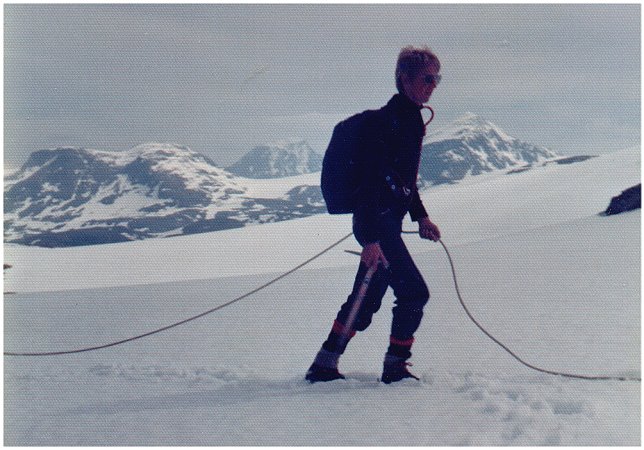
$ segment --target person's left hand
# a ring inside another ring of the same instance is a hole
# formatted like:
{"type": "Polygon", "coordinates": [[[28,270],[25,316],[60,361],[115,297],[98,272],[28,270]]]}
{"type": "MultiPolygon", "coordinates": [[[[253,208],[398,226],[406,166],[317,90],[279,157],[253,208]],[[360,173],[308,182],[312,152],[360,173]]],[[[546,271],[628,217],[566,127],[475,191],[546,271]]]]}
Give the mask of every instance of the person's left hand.
{"type": "Polygon", "coordinates": [[[439,228],[427,217],[425,217],[419,220],[419,234],[421,238],[431,240],[435,242],[439,240],[441,236],[439,228]]]}

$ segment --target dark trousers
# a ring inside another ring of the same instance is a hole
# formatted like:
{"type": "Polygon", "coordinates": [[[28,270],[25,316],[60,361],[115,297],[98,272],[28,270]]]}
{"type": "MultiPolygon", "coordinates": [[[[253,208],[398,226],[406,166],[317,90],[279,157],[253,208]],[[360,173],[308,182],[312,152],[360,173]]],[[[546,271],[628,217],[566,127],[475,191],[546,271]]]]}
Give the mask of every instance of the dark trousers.
{"type": "MultiPolygon", "coordinates": [[[[411,355],[409,350],[414,338],[414,334],[420,325],[423,315],[423,308],[430,298],[429,290],[405,245],[401,237],[402,225],[402,217],[389,213],[381,216],[379,242],[382,250],[389,264],[389,269],[380,266],[372,278],[353,325],[346,322],[357,296],[360,285],[367,271],[366,265],[361,262],[359,266],[352,291],[338,313],[333,329],[324,345],[327,350],[342,354],[346,346],[342,339],[338,340],[339,332],[349,327],[348,332],[363,331],[370,325],[373,315],[380,309],[383,297],[388,287],[392,288],[396,299],[394,303],[389,352],[405,358],[411,355]]],[[[353,230],[356,238],[361,245],[365,245],[361,231],[361,224],[354,218],[353,230]]]]}

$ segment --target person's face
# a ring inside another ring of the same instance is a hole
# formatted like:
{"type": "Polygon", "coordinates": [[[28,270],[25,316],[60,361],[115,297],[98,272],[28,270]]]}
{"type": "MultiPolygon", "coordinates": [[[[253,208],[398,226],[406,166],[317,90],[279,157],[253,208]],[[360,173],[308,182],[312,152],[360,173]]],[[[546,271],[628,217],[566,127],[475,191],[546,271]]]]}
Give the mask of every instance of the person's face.
{"type": "Polygon", "coordinates": [[[431,65],[426,67],[418,73],[415,79],[411,80],[404,76],[403,77],[403,84],[405,95],[417,104],[421,105],[427,102],[440,80],[440,76],[438,75],[439,69],[433,65],[431,65]]]}

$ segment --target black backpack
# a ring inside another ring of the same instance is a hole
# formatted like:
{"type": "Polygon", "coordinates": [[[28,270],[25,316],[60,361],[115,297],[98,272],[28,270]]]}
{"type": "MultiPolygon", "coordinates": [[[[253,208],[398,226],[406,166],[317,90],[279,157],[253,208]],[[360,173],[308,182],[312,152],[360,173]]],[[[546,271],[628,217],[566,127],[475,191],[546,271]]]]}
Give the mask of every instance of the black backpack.
{"type": "Polygon", "coordinates": [[[329,214],[346,214],[355,212],[357,196],[360,189],[360,167],[367,155],[365,147],[369,141],[373,142],[375,133],[381,132],[384,124],[384,110],[367,110],[352,116],[338,123],[335,127],[329,144],[323,159],[321,178],[321,189],[329,214]]]}

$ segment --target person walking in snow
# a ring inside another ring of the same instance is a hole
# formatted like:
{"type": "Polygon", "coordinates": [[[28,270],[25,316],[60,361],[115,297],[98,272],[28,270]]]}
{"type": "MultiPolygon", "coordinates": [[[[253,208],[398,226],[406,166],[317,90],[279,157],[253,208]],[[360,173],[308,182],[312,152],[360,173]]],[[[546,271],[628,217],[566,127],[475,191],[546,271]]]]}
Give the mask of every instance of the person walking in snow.
{"type": "Polygon", "coordinates": [[[430,220],[417,191],[416,181],[425,127],[421,111],[441,79],[439,58],[427,47],[416,48],[410,46],[402,49],[398,57],[395,75],[398,91],[381,110],[386,124],[367,133],[374,138],[360,149],[369,155],[367,164],[357,168],[361,184],[358,205],[353,214],[353,230],[356,239],[363,249],[353,289],[346,302],[341,306],[330,332],[306,374],[305,379],[312,383],[346,378],[338,371],[338,362],[350,339],[359,331],[364,331],[371,323],[373,314],[377,312],[388,287],[392,288],[396,297],[388,349],[385,354],[381,381],[387,384],[409,378],[419,379],[407,370],[415,333],[421,322],[424,307],[430,298],[429,290],[401,237],[403,217],[409,213],[413,221],[418,222],[420,238],[437,241],[441,238],[439,228],[430,220]],[[352,324],[346,324],[364,278],[370,268],[376,268],[352,324]]]}

